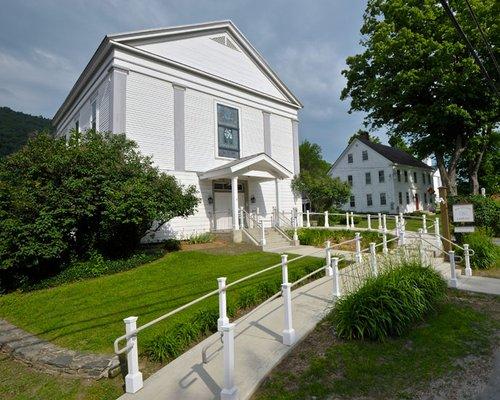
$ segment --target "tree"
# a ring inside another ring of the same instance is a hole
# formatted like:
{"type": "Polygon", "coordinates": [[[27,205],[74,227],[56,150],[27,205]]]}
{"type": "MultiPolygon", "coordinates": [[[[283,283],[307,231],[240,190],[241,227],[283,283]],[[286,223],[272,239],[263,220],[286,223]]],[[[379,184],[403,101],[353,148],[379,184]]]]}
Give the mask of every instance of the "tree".
{"type": "Polygon", "coordinates": [[[292,188],[295,192],[304,196],[309,200],[312,209],[322,211],[337,207],[346,202],[350,192],[350,188],[348,184],[340,181],[338,178],[332,178],[328,173],[331,165],[323,159],[321,147],[317,144],[305,140],[299,147],[301,173],[292,180],[292,188]]]}
{"type": "Polygon", "coordinates": [[[391,135],[389,139],[389,145],[405,152],[416,157],[418,157],[418,156],[410,146],[408,146],[408,145],[404,139],[404,138],[399,135],[391,135]]]}
{"type": "Polygon", "coordinates": [[[379,138],[375,136],[369,135],[369,132],[361,129],[358,130],[358,131],[349,138],[348,143],[349,145],[354,139],[359,138],[364,138],[370,140],[371,142],[380,144],[381,142],[379,138]]]}
{"type": "Polygon", "coordinates": [[[321,147],[317,144],[304,140],[299,147],[299,153],[300,167],[301,171],[308,171],[312,173],[325,173],[329,170],[331,165],[323,159],[321,147]]]}
{"type": "MultiPolygon", "coordinates": [[[[457,167],[460,159],[470,142],[483,129],[498,122],[500,106],[499,98],[488,85],[475,62],[442,7],[434,0],[369,0],[365,11],[361,43],[365,49],[363,53],[347,58],[347,68],[343,73],[347,79],[347,84],[341,95],[342,99],[351,98],[350,111],[363,111],[367,113],[366,123],[373,128],[388,127],[390,135],[407,139],[420,159],[434,153],[444,183],[452,194],[456,194],[457,167]]],[[[498,14],[498,7],[493,0],[469,0],[497,54],[500,37],[495,20],[498,14]]],[[[487,68],[494,70],[474,21],[470,18],[464,0],[455,0],[454,4],[457,17],[469,37],[475,45],[487,68]]]]}
{"type": "Polygon", "coordinates": [[[40,134],[33,138],[19,151],[1,160],[0,165],[0,269],[26,270],[26,275],[43,274],[49,270],[56,271],[71,259],[80,259],[95,251],[107,256],[123,256],[135,250],[141,238],[155,221],[165,222],[176,216],[187,216],[193,213],[199,201],[194,186],[182,187],[174,177],[162,173],[152,165],[151,159],[143,156],[138,152],[136,144],[122,136],[89,131],[85,134],[73,132],[68,143],[63,139],[55,138],[47,134],[40,134]]]}

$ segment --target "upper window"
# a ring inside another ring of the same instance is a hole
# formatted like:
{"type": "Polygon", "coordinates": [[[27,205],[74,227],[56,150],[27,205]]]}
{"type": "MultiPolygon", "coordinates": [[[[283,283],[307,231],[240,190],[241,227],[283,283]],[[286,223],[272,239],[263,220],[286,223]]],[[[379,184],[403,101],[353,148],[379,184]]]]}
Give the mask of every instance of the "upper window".
{"type": "Polygon", "coordinates": [[[222,157],[235,158],[239,158],[240,153],[239,132],[239,114],[238,109],[226,106],[221,104],[217,104],[218,139],[218,155],[222,157]]]}
{"type": "Polygon", "coordinates": [[[413,172],[414,183],[417,183],[417,172],[413,172]]]}
{"type": "Polygon", "coordinates": [[[352,154],[348,154],[348,163],[353,163],[353,156],[352,154]]]}
{"type": "Polygon", "coordinates": [[[428,178],[428,184],[431,184],[431,174],[429,173],[427,174],[428,178]]]}
{"type": "Polygon", "coordinates": [[[397,173],[397,178],[398,182],[401,182],[401,172],[398,168],[397,173]]]}
{"type": "Polygon", "coordinates": [[[379,183],[381,183],[385,182],[385,178],[384,171],[382,170],[380,170],[378,174],[379,174],[379,183]]]}
{"type": "Polygon", "coordinates": [[[75,120],[75,126],[74,128],[77,133],[80,131],[79,124],[79,120],[77,120],[79,119],[75,120]]]}
{"type": "Polygon", "coordinates": [[[424,185],[426,181],[426,177],[425,173],[422,173],[422,182],[424,185]]]}
{"type": "Polygon", "coordinates": [[[366,172],[365,175],[365,183],[367,184],[371,184],[371,174],[370,172],[366,172]]]}
{"type": "Polygon", "coordinates": [[[353,177],[352,175],[348,175],[348,184],[351,186],[353,186],[353,177]]]}
{"type": "Polygon", "coordinates": [[[91,129],[95,131],[96,129],[97,131],[97,103],[95,99],[91,104],[91,129]]]}
{"type": "Polygon", "coordinates": [[[386,205],[386,194],[384,193],[380,193],[380,205],[386,205]]]}
{"type": "Polygon", "coordinates": [[[407,184],[408,180],[408,171],[404,171],[404,180],[407,184]]]}
{"type": "Polygon", "coordinates": [[[363,150],[362,153],[362,160],[364,161],[368,160],[368,154],[367,150],[363,150]]]}

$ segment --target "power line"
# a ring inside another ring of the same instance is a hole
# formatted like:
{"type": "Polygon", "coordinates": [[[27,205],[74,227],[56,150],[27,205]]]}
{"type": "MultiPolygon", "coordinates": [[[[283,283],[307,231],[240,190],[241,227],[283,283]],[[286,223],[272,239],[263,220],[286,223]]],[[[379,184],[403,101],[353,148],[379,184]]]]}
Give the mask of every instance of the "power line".
{"type": "Polygon", "coordinates": [[[465,0],[466,3],[470,13],[479,31],[483,41],[484,42],[498,74],[500,77],[500,68],[496,60],[496,58],[491,49],[491,46],[481,26],[478,21],[476,14],[472,8],[470,4],[469,0],[465,0]]]}
{"type": "Polygon", "coordinates": [[[447,1],[448,0],[439,0],[451,20],[460,36],[464,39],[469,50],[469,51],[479,66],[482,72],[488,83],[495,93],[499,93],[494,82],[491,78],[478,55],[476,51],[463,30],[452,11],[447,1]]]}

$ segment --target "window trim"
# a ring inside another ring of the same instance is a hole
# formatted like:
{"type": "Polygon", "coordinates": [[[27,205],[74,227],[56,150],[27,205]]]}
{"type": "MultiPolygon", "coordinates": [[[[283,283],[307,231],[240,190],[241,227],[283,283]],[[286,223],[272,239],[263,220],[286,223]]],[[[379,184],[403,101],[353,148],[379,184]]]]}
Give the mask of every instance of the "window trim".
{"type": "Polygon", "coordinates": [[[399,169],[397,169],[397,181],[400,182],[401,182],[401,170],[399,169]]]}
{"type": "Polygon", "coordinates": [[[242,158],[242,151],[243,147],[242,132],[243,128],[242,123],[242,108],[239,104],[224,100],[220,99],[214,99],[214,115],[214,155],[215,159],[227,160],[232,161],[237,160],[242,158]],[[219,156],[218,129],[218,112],[217,107],[219,104],[225,106],[239,110],[238,111],[238,122],[239,128],[238,132],[239,148],[239,154],[238,158],[227,157],[223,156],[219,156]]]}
{"type": "Polygon", "coordinates": [[[356,207],[355,202],[355,195],[351,195],[349,199],[349,203],[351,208],[355,208],[356,207]]]}
{"type": "Polygon", "coordinates": [[[348,153],[347,156],[347,163],[349,164],[353,164],[353,153],[348,153]]]}
{"type": "Polygon", "coordinates": [[[353,175],[348,175],[347,178],[347,182],[352,188],[353,186],[353,175]]]}
{"type": "Polygon", "coordinates": [[[373,206],[373,198],[372,193],[367,193],[366,196],[367,203],[367,207],[369,207],[373,206]]]}
{"type": "Polygon", "coordinates": [[[366,185],[370,185],[372,184],[371,173],[372,172],[365,172],[365,183],[366,185]]]}
{"type": "Polygon", "coordinates": [[[380,192],[379,197],[381,207],[382,206],[388,205],[387,204],[387,194],[384,192],[380,192]],[[382,194],[384,198],[384,203],[382,203],[382,194]]]}
{"type": "Polygon", "coordinates": [[[369,160],[368,155],[368,150],[362,150],[362,162],[367,161],[369,160]],[[365,156],[366,153],[366,159],[364,158],[365,156]]]}
{"type": "Polygon", "coordinates": [[[383,170],[379,170],[378,173],[379,183],[385,183],[385,171],[383,170]],[[381,179],[382,176],[382,181],[381,179]]]}
{"type": "Polygon", "coordinates": [[[404,170],[404,183],[408,183],[408,171],[406,170],[404,170]]]}

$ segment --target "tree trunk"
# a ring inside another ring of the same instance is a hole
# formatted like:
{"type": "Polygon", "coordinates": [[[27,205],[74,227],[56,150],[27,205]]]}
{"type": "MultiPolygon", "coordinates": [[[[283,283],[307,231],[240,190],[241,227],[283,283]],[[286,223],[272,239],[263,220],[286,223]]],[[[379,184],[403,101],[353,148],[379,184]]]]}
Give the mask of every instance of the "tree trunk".
{"type": "Polygon", "coordinates": [[[492,130],[491,125],[483,132],[483,143],[478,153],[474,155],[473,159],[469,163],[469,173],[471,188],[473,194],[479,194],[479,189],[478,172],[482,162],[485,153],[489,144],[492,130]]]}
{"type": "Polygon", "coordinates": [[[435,154],[438,166],[444,186],[447,187],[449,195],[454,196],[458,195],[457,188],[457,167],[460,157],[465,150],[466,146],[466,142],[464,139],[463,135],[460,134],[456,136],[455,144],[451,158],[447,167],[446,165],[443,153],[437,151],[435,154]]]}

